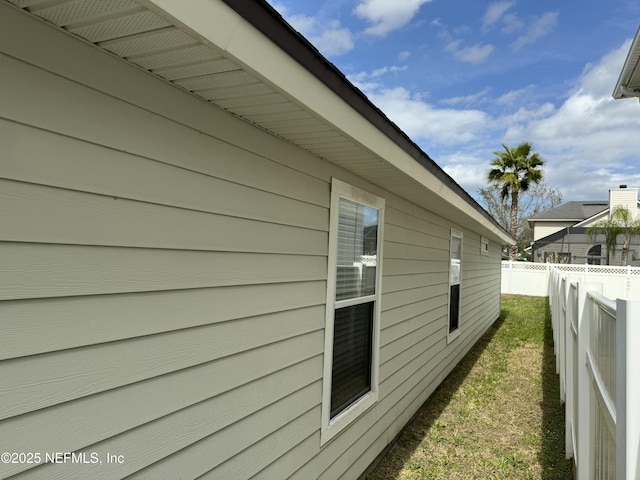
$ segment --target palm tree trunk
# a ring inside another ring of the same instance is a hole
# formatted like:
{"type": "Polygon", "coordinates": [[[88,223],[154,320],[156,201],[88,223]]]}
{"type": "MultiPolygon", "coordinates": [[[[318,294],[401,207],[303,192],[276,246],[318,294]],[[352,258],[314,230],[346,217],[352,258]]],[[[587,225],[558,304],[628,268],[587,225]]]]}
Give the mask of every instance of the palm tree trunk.
{"type": "MultiPolygon", "coordinates": [[[[511,210],[510,227],[509,232],[511,236],[515,238],[517,229],[518,198],[518,190],[512,187],[511,196],[511,210]]],[[[517,249],[517,245],[512,245],[509,250],[509,256],[510,260],[514,260],[516,257],[517,249]]]]}

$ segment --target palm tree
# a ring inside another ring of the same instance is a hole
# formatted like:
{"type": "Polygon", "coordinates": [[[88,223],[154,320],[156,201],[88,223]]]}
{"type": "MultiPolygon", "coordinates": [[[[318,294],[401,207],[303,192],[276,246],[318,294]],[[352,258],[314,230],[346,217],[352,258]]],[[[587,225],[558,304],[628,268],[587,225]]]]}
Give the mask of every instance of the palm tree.
{"type": "Polygon", "coordinates": [[[630,212],[627,208],[620,206],[616,206],[611,212],[608,219],[599,221],[588,227],[587,234],[591,242],[599,234],[605,234],[605,243],[607,250],[607,264],[609,265],[612,252],[615,256],[615,251],[617,247],[617,239],[619,235],[623,235],[623,243],[621,255],[621,264],[626,265],[627,261],[631,236],[640,235],[640,219],[634,220],[630,212]]]}
{"type": "MultiPolygon", "coordinates": [[[[527,191],[532,183],[538,184],[543,179],[543,173],[541,169],[545,162],[538,153],[534,153],[532,144],[525,141],[515,147],[509,147],[503,144],[504,151],[494,151],[495,158],[491,163],[492,168],[487,177],[489,182],[501,185],[500,195],[504,201],[511,195],[510,218],[508,231],[515,239],[517,227],[519,193],[527,191]]],[[[509,259],[514,259],[518,247],[514,245],[509,248],[509,259]]]]}

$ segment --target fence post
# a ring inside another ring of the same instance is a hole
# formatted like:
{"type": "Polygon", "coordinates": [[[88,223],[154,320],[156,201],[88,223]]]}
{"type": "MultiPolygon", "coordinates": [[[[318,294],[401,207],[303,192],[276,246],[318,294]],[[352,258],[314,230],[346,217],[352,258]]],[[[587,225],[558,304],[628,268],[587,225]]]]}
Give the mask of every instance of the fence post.
{"type": "Polygon", "coordinates": [[[577,365],[573,365],[577,370],[577,400],[576,406],[578,414],[577,419],[577,424],[573,426],[576,432],[576,450],[575,454],[576,476],[577,480],[589,480],[591,476],[591,466],[593,461],[591,453],[591,442],[593,437],[591,412],[594,395],[592,389],[591,380],[587,365],[587,353],[590,343],[590,323],[591,309],[587,303],[587,292],[592,291],[602,294],[602,284],[582,282],[577,284],[578,304],[578,322],[577,365]]]}
{"type": "Polygon", "coordinates": [[[573,299],[575,293],[570,284],[569,293],[567,303],[567,314],[568,320],[565,325],[565,422],[565,458],[569,459],[574,457],[573,433],[573,427],[575,403],[573,385],[574,381],[573,374],[575,368],[573,359],[574,341],[573,331],[572,327],[573,319],[578,312],[574,312],[573,299]]]}
{"type": "Polygon", "coordinates": [[[556,330],[554,332],[554,349],[556,357],[556,372],[559,376],[560,382],[560,400],[563,401],[563,374],[561,371],[561,358],[560,335],[560,331],[565,328],[566,320],[566,287],[568,280],[566,276],[564,277],[560,277],[559,289],[560,293],[558,297],[559,309],[558,321],[556,330]]]}
{"type": "Polygon", "coordinates": [[[563,296],[562,300],[564,307],[563,323],[558,329],[558,345],[557,360],[559,372],[560,388],[560,397],[561,403],[566,403],[566,398],[567,378],[568,374],[567,367],[567,337],[570,328],[572,312],[571,293],[571,275],[566,275],[564,283],[563,296]]]}
{"type": "Polygon", "coordinates": [[[640,387],[637,380],[638,371],[640,371],[640,350],[638,346],[640,341],[640,301],[632,301],[617,299],[616,316],[616,470],[617,478],[628,480],[637,480],[640,476],[640,410],[640,387]]]}

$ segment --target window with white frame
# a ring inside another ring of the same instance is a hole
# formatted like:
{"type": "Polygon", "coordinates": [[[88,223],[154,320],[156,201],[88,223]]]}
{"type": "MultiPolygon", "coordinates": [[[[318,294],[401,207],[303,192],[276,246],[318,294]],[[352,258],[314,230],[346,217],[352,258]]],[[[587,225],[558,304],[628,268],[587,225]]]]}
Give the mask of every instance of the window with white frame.
{"type": "Polygon", "coordinates": [[[382,234],[384,199],[378,197],[333,178],[332,183],[327,296],[327,313],[325,335],[322,426],[321,441],[326,442],[364,411],[377,401],[378,390],[380,286],[382,234]]]}
{"type": "Polygon", "coordinates": [[[448,338],[449,341],[453,340],[459,333],[460,323],[460,295],[462,268],[462,232],[457,231],[452,229],[450,237],[450,254],[449,277],[449,305],[448,338]]]}

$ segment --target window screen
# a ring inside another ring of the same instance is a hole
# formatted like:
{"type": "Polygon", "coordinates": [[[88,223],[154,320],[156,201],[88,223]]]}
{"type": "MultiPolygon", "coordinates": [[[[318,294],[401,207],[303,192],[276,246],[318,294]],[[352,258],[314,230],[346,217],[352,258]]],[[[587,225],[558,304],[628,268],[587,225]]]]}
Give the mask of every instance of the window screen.
{"type": "Polygon", "coordinates": [[[336,290],[336,300],[341,300],[375,294],[375,290],[378,220],[378,210],[341,197],[339,205],[338,240],[336,290]]]}

